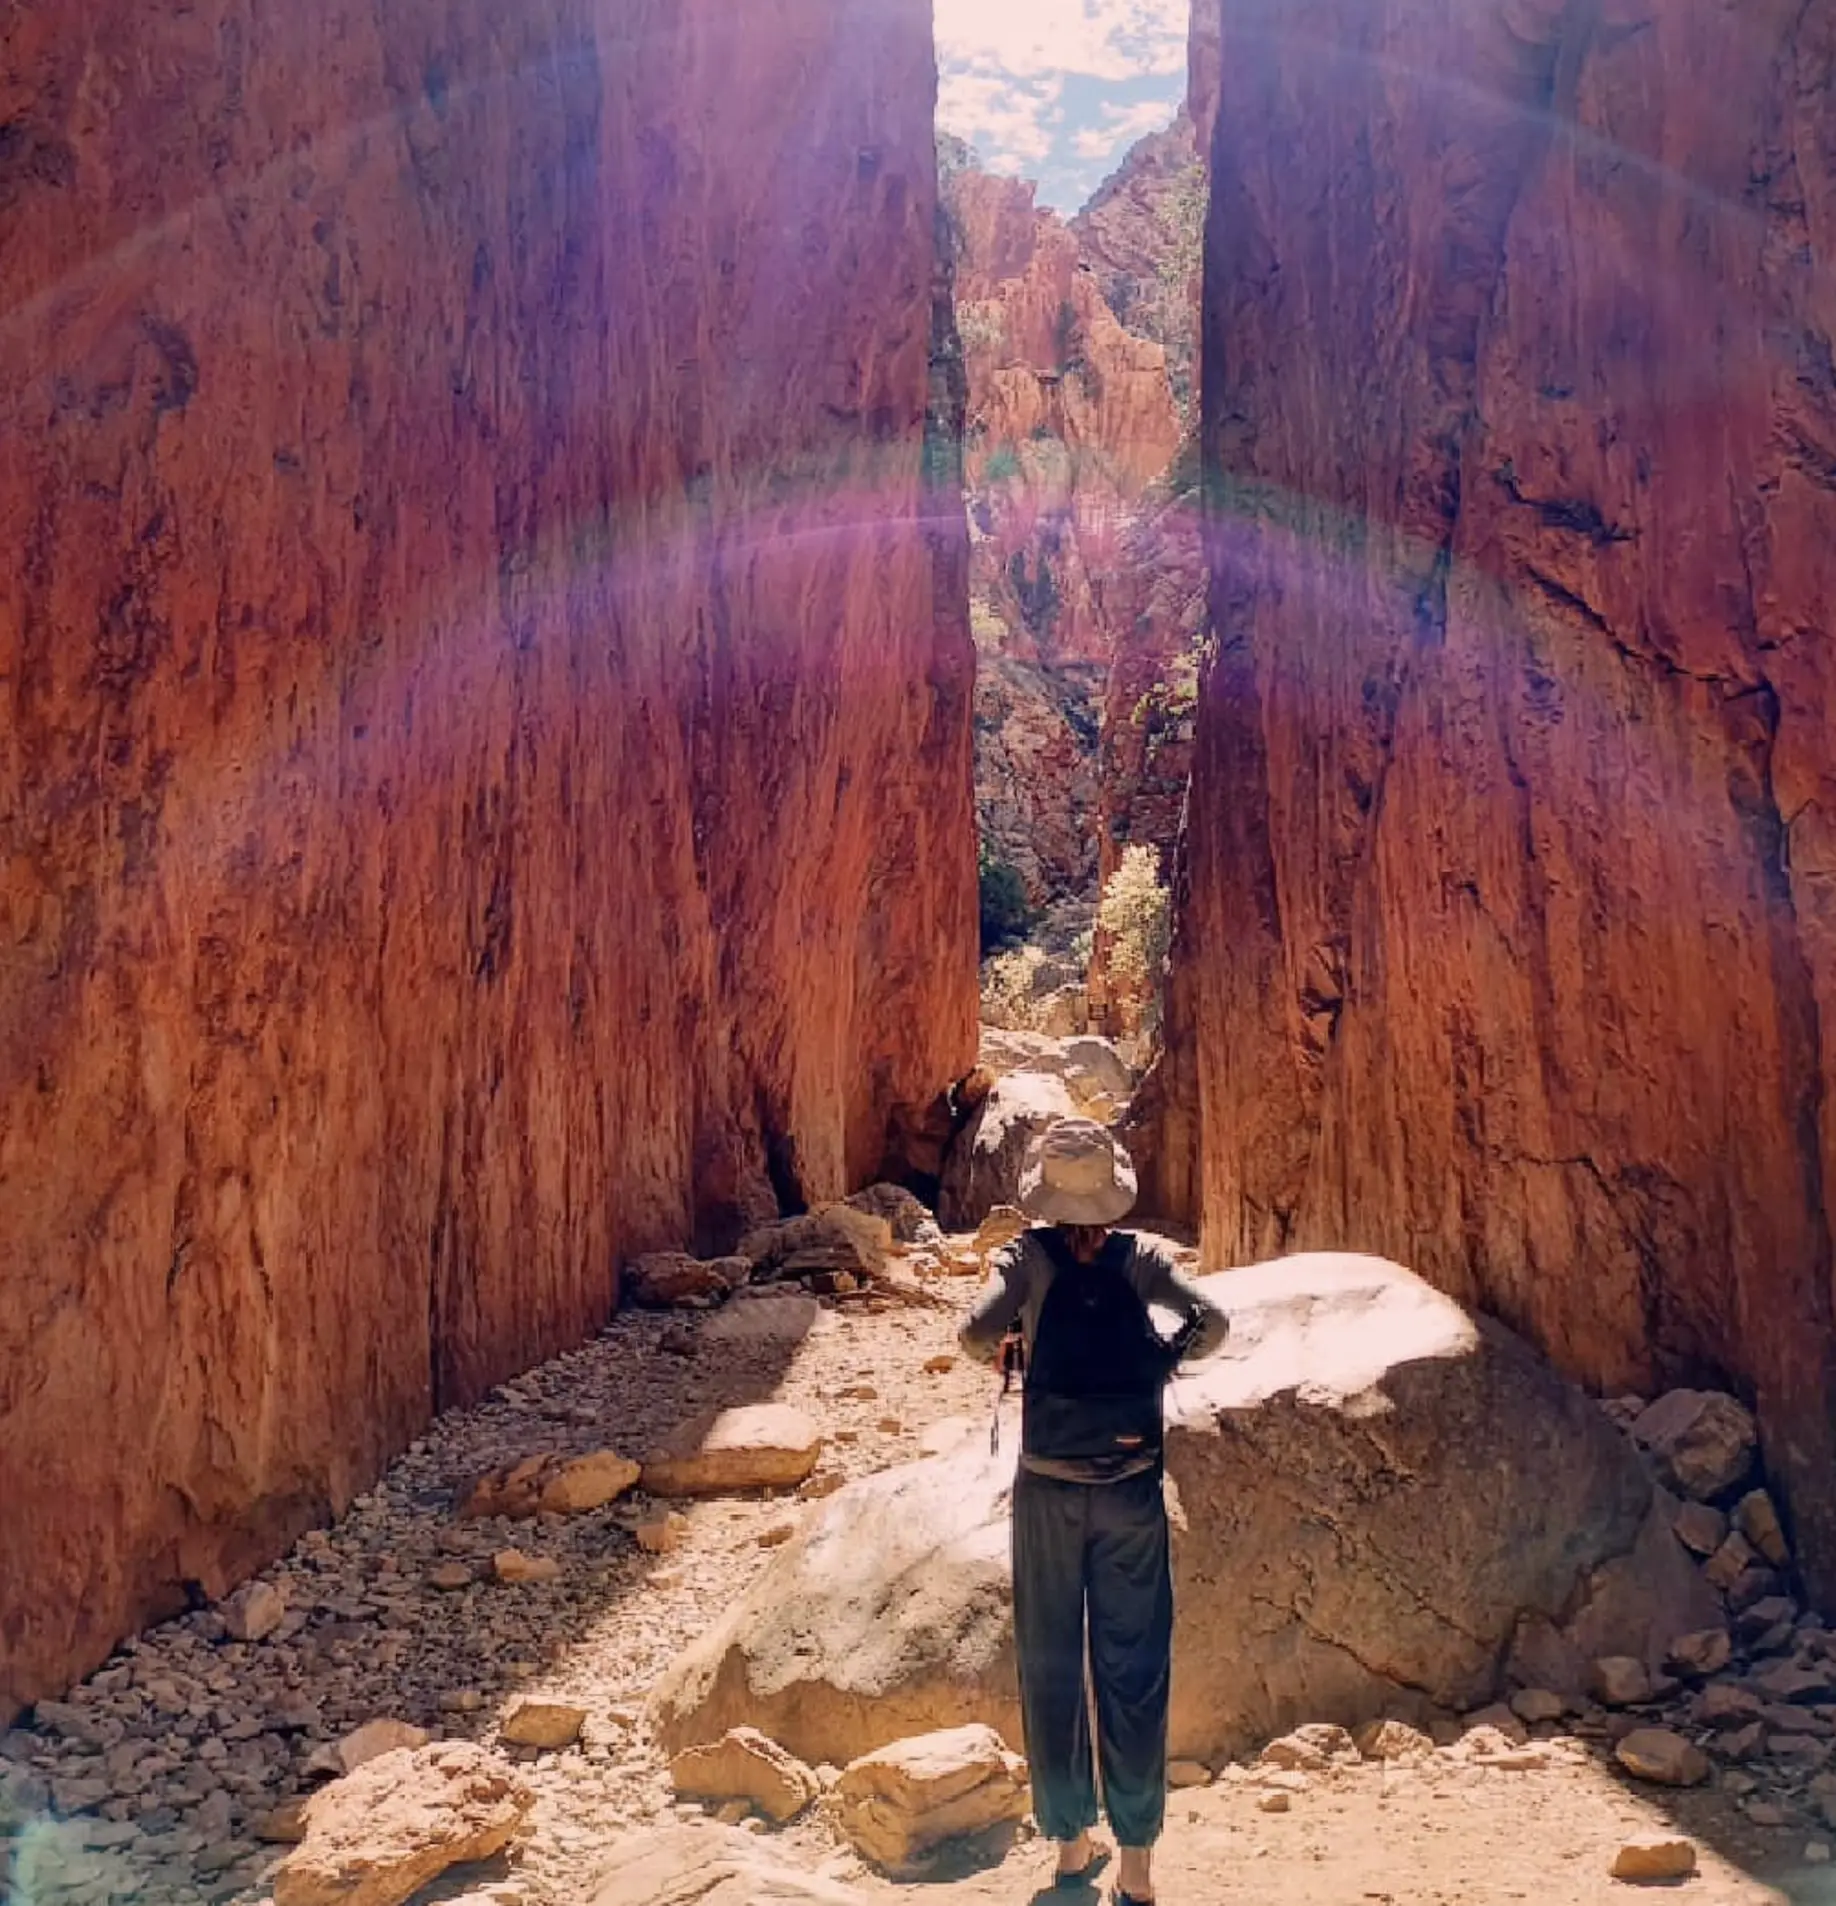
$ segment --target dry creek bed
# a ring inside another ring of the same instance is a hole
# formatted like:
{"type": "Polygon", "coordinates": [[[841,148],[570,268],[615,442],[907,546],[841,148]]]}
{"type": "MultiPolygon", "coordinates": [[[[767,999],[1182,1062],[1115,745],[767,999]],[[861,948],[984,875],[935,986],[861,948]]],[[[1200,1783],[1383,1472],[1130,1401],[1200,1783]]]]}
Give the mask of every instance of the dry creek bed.
{"type": "MultiPolygon", "coordinates": [[[[489,1743],[515,1698],[539,1693],[589,1710],[580,1745],[552,1754],[505,1747],[539,1795],[528,1833],[505,1862],[451,1877],[427,1895],[501,1906],[576,1906],[611,1842],[638,1826],[701,1813],[676,1801],[641,1710],[653,1677],[744,1588],[799,1505],[792,1495],[688,1503],[680,1547],[653,1557],[632,1536],[661,1506],[635,1494],[597,1512],[516,1522],[456,1520],[454,1496],[484,1470],[538,1450],[643,1452],[679,1421],[720,1405],[778,1399],[809,1411],[828,1437],[810,1493],[915,1456],[921,1431],[949,1415],[986,1420],[993,1392],[987,1373],[959,1359],[943,1370],[972,1283],[942,1279],[936,1308],[829,1302],[796,1346],[702,1346],[696,1315],[624,1313],[594,1342],[501,1387],[475,1408],[444,1416],[333,1529],[308,1535],[264,1576],[286,1599],[286,1621],[259,1644],[227,1640],[220,1612],[203,1609],[134,1639],[36,1725],[0,1735],[0,1833],[0,1869],[16,1906],[175,1906],[261,1899],[279,1848],[253,1837],[258,1821],[314,1784],[308,1767],[354,1727],[382,1716],[489,1743]],[[490,1556],[511,1547],[561,1564],[557,1580],[511,1585],[493,1579],[490,1556]],[[40,1811],[21,1829],[21,1800],[40,1811]]],[[[1574,1742],[1533,1770],[1478,1768],[1445,1754],[1422,1766],[1362,1765],[1294,1781],[1284,1811],[1266,1811],[1264,1787],[1240,1769],[1173,1796],[1160,1861],[1161,1897],[1195,1906],[1500,1906],[1509,1900],[1583,1906],[1629,1893],[1604,1875],[1627,1833],[1675,1823],[1699,1840],[1703,1867],[1681,1892],[1700,1906],[1836,1900],[1814,1822],[1757,1827],[1736,1804],[1741,1784],[1681,1795],[1633,1791],[1595,1746],[1574,1742]]],[[[960,1902],[1032,1899],[1050,1865],[1047,1849],[1023,1838],[999,1867],[957,1872],[922,1886],[896,1886],[864,1869],[817,1811],[773,1836],[799,1863],[856,1884],[871,1898],[960,1902]]]]}

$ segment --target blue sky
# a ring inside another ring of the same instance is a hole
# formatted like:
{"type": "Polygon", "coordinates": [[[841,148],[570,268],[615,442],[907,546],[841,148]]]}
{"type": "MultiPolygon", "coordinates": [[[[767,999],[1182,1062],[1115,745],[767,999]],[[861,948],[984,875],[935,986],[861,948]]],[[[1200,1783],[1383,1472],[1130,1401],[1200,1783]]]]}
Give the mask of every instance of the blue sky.
{"type": "Polygon", "coordinates": [[[1040,202],[1069,215],[1078,209],[1136,139],[1170,122],[1184,94],[1189,0],[935,0],[941,80],[940,124],[973,144],[990,169],[1038,180],[1040,202]]]}

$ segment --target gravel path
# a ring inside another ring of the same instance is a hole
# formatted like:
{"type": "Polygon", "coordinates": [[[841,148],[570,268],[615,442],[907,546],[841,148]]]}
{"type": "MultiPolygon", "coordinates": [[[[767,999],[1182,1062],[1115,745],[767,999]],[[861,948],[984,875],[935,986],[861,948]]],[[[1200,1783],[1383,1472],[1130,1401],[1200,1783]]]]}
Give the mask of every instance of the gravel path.
{"type": "MultiPolygon", "coordinates": [[[[715,1316],[623,1314],[600,1338],[442,1419],[334,1529],[309,1535],[262,1577],[284,1597],[287,1618],[260,1643],[229,1640],[220,1610],[201,1610],[135,1639],[64,1702],[40,1704],[36,1726],[0,1736],[0,1831],[9,1806],[39,1817],[9,1844],[15,1906],[256,1901],[280,1848],[256,1839],[258,1822],[314,1785],[313,1767],[355,1726],[384,1717],[487,1743],[518,1696],[541,1693],[589,1710],[580,1745],[548,1754],[505,1746],[540,1796],[527,1838],[500,1868],[469,1871],[428,1895],[496,1906],[576,1906],[613,1840],[635,1827],[700,1811],[677,1806],[641,1711],[652,1678],[747,1585],[804,1497],[917,1454],[919,1432],[949,1415],[987,1420],[990,1378],[953,1355],[955,1321],[973,1285],[939,1278],[925,1304],[831,1299],[796,1342],[723,1341],[715,1316]],[[515,1522],[456,1519],[454,1497],[486,1469],[538,1451],[642,1453],[678,1422],[715,1406],[771,1399],[807,1409],[828,1436],[821,1467],[799,1493],[681,1505],[687,1527],[673,1552],[647,1555],[632,1532],[660,1508],[638,1494],[588,1514],[515,1522]],[[553,1582],[497,1581],[490,1558],[511,1547],[560,1564],[553,1582]]],[[[1807,1858],[1804,1826],[1756,1829],[1721,1792],[1667,1797],[1661,1813],[1576,1742],[1548,1767],[1515,1773],[1436,1761],[1422,1769],[1364,1765],[1302,1782],[1279,1814],[1234,1769],[1212,1786],[1175,1795],[1161,1861],[1164,1898],[1213,1906],[1506,1906],[1591,1906],[1625,1891],[1604,1876],[1624,1833],[1681,1818],[1704,1846],[1704,1870],[1684,1891],[1701,1906],[1836,1900],[1836,1880],[1807,1858]]],[[[973,1902],[1032,1899],[1050,1863],[1046,1849],[1022,1838],[1000,1865],[901,1888],[862,1869],[817,1811],[775,1838],[800,1863],[850,1880],[871,1898],[973,1902]]],[[[1098,1894],[1049,1893],[1074,1906],[1098,1894]]]]}

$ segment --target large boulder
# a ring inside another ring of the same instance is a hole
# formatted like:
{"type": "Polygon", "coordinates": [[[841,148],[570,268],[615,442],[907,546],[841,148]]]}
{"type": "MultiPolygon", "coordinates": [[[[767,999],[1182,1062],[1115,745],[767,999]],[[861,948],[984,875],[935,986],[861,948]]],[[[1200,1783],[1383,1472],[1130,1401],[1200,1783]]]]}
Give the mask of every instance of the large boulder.
{"type": "Polygon", "coordinates": [[[1066,1040],[1063,1045],[1064,1075],[1074,1097],[1090,1101],[1102,1097],[1120,1103],[1128,1098],[1134,1089],[1135,1077],[1133,1071],[1116,1046],[1107,1038],[1095,1035],[1084,1035],[1066,1040]]]}
{"type": "Polygon", "coordinates": [[[947,1158],[939,1198],[939,1219],[946,1230],[973,1230],[995,1205],[1016,1202],[1021,1167],[1029,1140],[1058,1120],[1079,1115],[1064,1079],[1052,1073],[1017,1072],[998,1079],[957,1139],[947,1158]]]}
{"type": "Polygon", "coordinates": [[[1041,1033],[983,1025],[980,1036],[978,1063],[993,1079],[1022,1071],[1055,1072],[1062,1068],[1062,1042],[1041,1033]]]}
{"type": "Polygon", "coordinates": [[[823,1314],[818,1301],[801,1290],[776,1285],[737,1292],[731,1302],[700,1325],[698,1336],[701,1344],[731,1350],[772,1350],[782,1355],[796,1346],[816,1328],[823,1314]]]}
{"type": "Polygon", "coordinates": [[[1017,1747],[1022,1734],[1012,1658],[1008,1515],[1014,1454],[991,1458],[986,1433],[962,1441],[942,1457],[877,1472],[806,1509],[798,1531],[720,1621],[665,1672],[652,1699],[652,1716],[667,1751],[719,1740],[733,1727],[751,1724],[808,1762],[842,1765],[900,1738],[985,1720],[1017,1747]]]}
{"type": "Polygon", "coordinates": [[[600,1879],[585,1894],[590,1906],[866,1906],[865,1896],[857,1890],[790,1865],[781,1855],[746,1833],[711,1824],[693,1824],[638,1832],[614,1844],[600,1879]]]}
{"type": "MultiPolygon", "coordinates": [[[[1500,1326],[1479,1322],[1401,1267],[1374,1258],[1312,1253],[1203,1280],[1234,1320],[1230,1350],[1175,1383],[1169,1407],[1168,1464],[1181,1507],[1173,1535],[1177,1609],[1171,1737],[1175,1756],[1232,1756],[1309,1720],[1356,1725],[1383,1715],[1475,1706],[1502,1693],[1508,1660],[1538,1684],[1576,1693],[1592,1660],[1629,1655],[1660,1669],[1669,1641],[1719,1619],[1712,1595],[1668,1530],[1674,1508],[1600,1409],[1500,1326]]],[[[653,1711],[665,1741],[682,1745],[751,1722],[806,1759],[842,1763],[907,1734],[984,1720],[1019,1745],[1006,1566],[1012,1445],[997,1459],[978,1436],[925,1461],[852,1484],[822,1505],[723,1620],[661,1678],[653,1711]]]]}

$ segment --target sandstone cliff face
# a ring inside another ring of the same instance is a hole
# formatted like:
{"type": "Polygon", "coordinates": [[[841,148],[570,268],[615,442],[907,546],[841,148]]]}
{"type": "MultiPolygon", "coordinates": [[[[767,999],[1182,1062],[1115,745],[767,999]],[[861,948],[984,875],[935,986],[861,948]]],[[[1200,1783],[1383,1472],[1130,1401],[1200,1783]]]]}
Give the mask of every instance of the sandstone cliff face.
{"type": "Polygon", "coordinates": [[[975,1055],[974,902],[964,530],[956,491],[924,484],[936,244],[931,25],[924,0],[786,0],[738,14],[722,0],[260,6],[223,0],[152,14],[118,0],[71,0],[0,25],[0,658],[0,1718],[99,1659],[130,1626],[227,1582],[358,1490],[430,1414],[591,1330],[613,1305],[618,1260],[873,1174],[896,1113],[923,1105],[975,1055]]]}
{"type": "Polygon", "coordinates": [[[1507,1318],[1590,1382],[1644,1388],[1685,1376],[1728,1382],[1754,1398],[1815,1591],[1836,1605],[1836,1482],[1829,1183],[1836,1161],[1830,1044],[1836,1037],[1836,713],[1828,628],[1836,595],[1836,14],[1779,0],[1728,10],[1421,0],[1209,0],[1221,29],[1203,358],[1218,654],[1202,695],[1168,1070],[1153,1092],[1162,1197],[1198,1207],[1211,1251],[1240,1259],[1324,1241],[1386,1252],[1507,1318]]]}
{"type": "Polygon", "coordinates": [[[969,385],[965,462],[972,521],[971,591],[980,661],[977,698],[979,809],[984,837],[998,857],[1019,868],[1035,903],[1093,892],[1102,867],[1104,819],[1112,803],[1098,763],[1111,664],[1147,607],[1155,563],[1142,521],[1166,507],[1157,490],[1181,446],[1181,394],[1190,377],[1192,309],[1182,332],[1168,287],[1186,290],[1195,242],[1193,168],[1176,164],[1181,128],[1140,143],[1085,217],[1072,226],[1034,206],[1032,186],[965,167],[950,172],[945,190],[958,243],[957,298],[969,385]]]}
{"type": "Polygon", "coordinates": [[[1139,140],[1070,225],[1082,260],[1094,274],[1106,303],[1124,326],[1162,345],[1176,407],[1183,425],[1194,409],[1203,224],[1209,183],[1190,112],[1183,109],[1168,128],[1139,140]]]}

